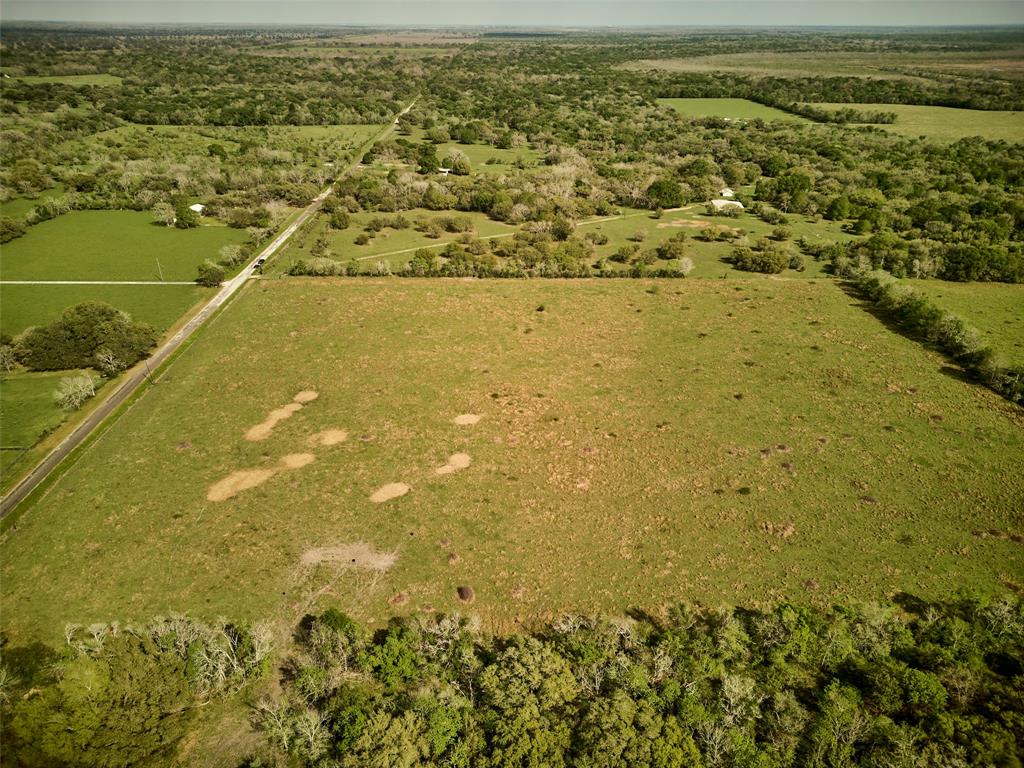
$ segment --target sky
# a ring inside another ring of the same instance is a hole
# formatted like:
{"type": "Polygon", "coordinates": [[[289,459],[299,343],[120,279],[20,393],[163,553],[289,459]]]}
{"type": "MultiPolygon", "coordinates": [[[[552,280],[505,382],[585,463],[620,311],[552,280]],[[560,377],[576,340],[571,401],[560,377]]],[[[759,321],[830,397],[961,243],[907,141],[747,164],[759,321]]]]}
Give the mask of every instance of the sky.
{"type": "Polygon", "coordinates": [[[570,27],[669,26],[929,26],[1007,24],[1024,25],[1024,0],[633,0],[409,0],[145,0],[0,0],[0,19],[125,24],[235,24],[409,26],[547,26],[570,27]]]}

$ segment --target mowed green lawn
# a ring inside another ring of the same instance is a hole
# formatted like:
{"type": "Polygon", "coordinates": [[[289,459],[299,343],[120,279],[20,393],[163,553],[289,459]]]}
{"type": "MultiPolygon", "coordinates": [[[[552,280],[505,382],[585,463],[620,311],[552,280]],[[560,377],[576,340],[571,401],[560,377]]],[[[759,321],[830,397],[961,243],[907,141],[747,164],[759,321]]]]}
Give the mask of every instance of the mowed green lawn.
{"type": "Polygon", "coordinates": [[[378,625],[395,612],[469,610],[496,630],[570,611],[657,610],[678,600],[753,605],[771,601],[873,599],[902,590],[932,598],[964,587],[992,593],[1024,578],[1024,550],[1007,536],[1022,533],[1024,415],[999,397],[944,372],[947,361],[888,329],[830,280],[581,281],[341,280],[293,279],[252,284],[19,521],[3,542],[0,586],[5,629],[17,643],[34,636],[57,641],[66,622],[131,621],[170,611],[294,622],[319,606],[332,604],[378,625]],[[317,551],[361,542],[398,557],[384,573],[345,570],[348,562],[314,565],[317,551]],[[209,488],[235,471],[278,469],[267,481],[222,502],[208,499],[209,488]],[[260,442],[246,440],[246,431],[306,389],[320,394],[260,442]],[[411,485],[408,495],[373,504],[370,495],[389,482],[411,485]],[[469,467],[447,474],[436,473],[456,452],[469,455],[469,467]],[[324,429],[345,430],[348,440],[327,446],[314,437],[324,429]],[[307,453],[305,467],[283,470],[282,459],[307,453]],[[455,597],[460,584],[476,590],[471,607],[455,597]],[[463,413],[481,417],[473,426],[453,423],[463,413]]]}
{"type": "Polygon", "coordinates": [[[996,283],[963,283],[935,280],[907,280],[909,284],[929,296],[937,305],[958,315],[982,332],[997,352],[1009,362],[1015,364],[1024,364],[1024,285],[996,283]]]}
{"type": "Polygon", "coordinates": [[[951,142],[964,138],[980,136],[986,139],[1024,143],[1024,112],[1004,111],[985,111],[933,106],[882,104],[861,104],[821,103],[813,106],[836,110],[851,107],[871,112],[878,111],[895,113],[897,117],[896,123],[878,125],[882,129],[910,137],[920,137],[951,142]]]}
{"type": "Polygon", "coordinates": [[[0,285],[0,332],[14,337],[30,326],[44,325],[56,319],[65,309],[85,301],[101,301],[127,313],[135,320],[149,324],[160,333],[174,324],[189,308],[212,295],[213,289],[192,285],[0,285]]]}
{"type": "Polygon", "coordinates": [[[737,120],[742,119],[783,120],[793,122],[811,122],[804,118],[745,99],[735,98],[663,98],[657,100],[659,104],[673,108],[684,117],[693,118],[719,117],[737,120]]]}
{"type": "Polygon", "coordinates": [[[93,280],[190,281],[195,278],[197,267],[207,259],[216,260],[222,245],[246,242],[246,232],[222,226],[203,226],[186,231],[153,224],[151,213],[128,211],[74,211],[33,227],[23,236],[4,245],[0,259],[0,279],[5,281],[26,280],[93,280]]]}

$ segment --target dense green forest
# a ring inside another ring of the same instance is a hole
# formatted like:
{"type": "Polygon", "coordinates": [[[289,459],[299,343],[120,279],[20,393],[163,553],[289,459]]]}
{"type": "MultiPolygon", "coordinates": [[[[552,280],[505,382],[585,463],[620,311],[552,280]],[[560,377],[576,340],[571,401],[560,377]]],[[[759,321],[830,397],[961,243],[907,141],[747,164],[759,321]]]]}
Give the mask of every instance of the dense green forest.
{"type": "Polygon", "coordinates": [[[612,619],[567,615],[547,627],[506,637],[485,636],[459,615],[400,618],[373,632],[334,609],[306,617],[296,629],[294,645],[271,671],[271,634],[266,626],[208,625],[182,617],[161,618],[144,627],[68,627],[65,648],[4,648],[4,735],[6,759],[23,766],[158,766],[169,759],[203,705],[230,697],[245,698],[263,742],[243,766],[338,766],[396,768],[419,766],[628,766],[657,768],[708,766],[1018,766],[1024,758],[1024,611],[1019,601],[962,598],[946,603],[927,603],[903,594],[894,605],[838,605],[828,610],[783,604],[772,610],[673,608],[664,615],[612,619]],[[267,675],[279,678],[285,692],[274,700],[263,695],[267,675]]]}

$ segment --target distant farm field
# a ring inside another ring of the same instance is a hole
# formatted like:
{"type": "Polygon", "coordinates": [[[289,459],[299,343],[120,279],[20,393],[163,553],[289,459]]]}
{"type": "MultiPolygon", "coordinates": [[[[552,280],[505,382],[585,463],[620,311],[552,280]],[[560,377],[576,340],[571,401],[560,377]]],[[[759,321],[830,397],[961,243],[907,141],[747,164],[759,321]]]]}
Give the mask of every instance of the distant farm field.
{"type": "Polygon", "coordinates": [[[1024,364],[1024,285],[997,283],[961,283],[937,280],[909,280],[908,283],[931,298],[935,304],[958,315],[982,332],[995,350],[1011,364],[1024,364]]]}
{"type": "Polygon", "coordinates": [[[898,117],[895,123],[878,125],[882,129],[910,137],[924,137],[944,141],[954,141],[964,138],[979,136],[991,140],[1002,140],[1019,143],[1024,142],[1024,112],[1002,111],[988,111],[929,106],[886,104],[877,103],[868,104],[821,103],[814,106],[836,110],[851,107],[870,112],[878,111],[895,113],[898,117]]]}
{"type": "Polygon", "coordinates": [[[16,79],[29,83],[54,83],[79,86],[101,86],[120,85],[122,81],[121,77],[103,73],[97,74],[63,75],[41,76],[20,76],[16,79]]]}
{"type": "Polygon", "coordinates": [[[918,52],[880,50],[868,52],[840,51],[753,51],[674,58],[645,59],[623,63],[618,68],[642,71],[654,70],[695,73],[718,72],[789,77],[826,76],[865,77],[884,79],[926,80],[931,73],[978,69],[1017,75],[1024,69],[1020,48],[986,51],[956,51],[930,50],[918,52]]]}
{"type": "Polygon", "coordinates": [[[671,107],[685,117],[692,118],[702,118],[715,117],[739,120],[747,119],[782,120],[793,122],[810,122],[801,117],[745,99],[731,98],[665,98],[657,100],[659,104],[671,107]]]}
{"type": "Polygon", "coordinates": [[[246,232],[222,226],[202,226],[194,229],[182,230],[154,224],[150,213],[129,211],[74,211],[33,227],[23,236],[4,245],[0,259],[0,274],[4,281],[23,280],[95,280],[190,281],[195,278],[197,267],[207,259],[216,260],[220,247],[230,243],[244,243],[246,232]]]}
{"type": "Polygon", "coordinates": [[[138,401],[93,443],[4,538],[0,583],[5,629],[15,641],[34,636],[55,640],[65,622],[130,621],[170,611],[294,621],[327,602],[377,625],[395,612],[459,610],[456,586],[472,586],[476,601],[468,609],[497,630],[569,610],[624,612],[688,599],[751,605],[773,601],[873,599],[903,590],[928,598],[963,588],[993,591],[1022,578],[1024,549],[1008,537],[1024,533],[1024,417],[1019,409],[945,371],[947,362],[886,327],[830,280],[510,281],[288,279],[252,283],[138,401]]]}

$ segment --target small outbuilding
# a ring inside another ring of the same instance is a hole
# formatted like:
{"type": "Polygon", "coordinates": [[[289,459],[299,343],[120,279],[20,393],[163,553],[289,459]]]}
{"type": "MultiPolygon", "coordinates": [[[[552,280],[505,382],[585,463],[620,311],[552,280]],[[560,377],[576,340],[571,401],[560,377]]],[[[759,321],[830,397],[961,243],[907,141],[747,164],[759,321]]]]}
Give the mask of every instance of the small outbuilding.
{"type": "Polygon", "coordinates": [[[196,203],[189,206],[190,210],[200,215],[203,215],[206,208],[206,206],[200,203],[196,203]]]}
{"type": "Polygon", "coordinates": [[[439,174],[444,177],[448,176],[451,172],[453,170],[450,168],[439,167],[438,170],[439,174]]]}
{"type": "Polygon", "coordinates": [[[720,198],[734,198],[735,194],[734,190],[728,187],[724,187],[720,192],[720,198]]]}

